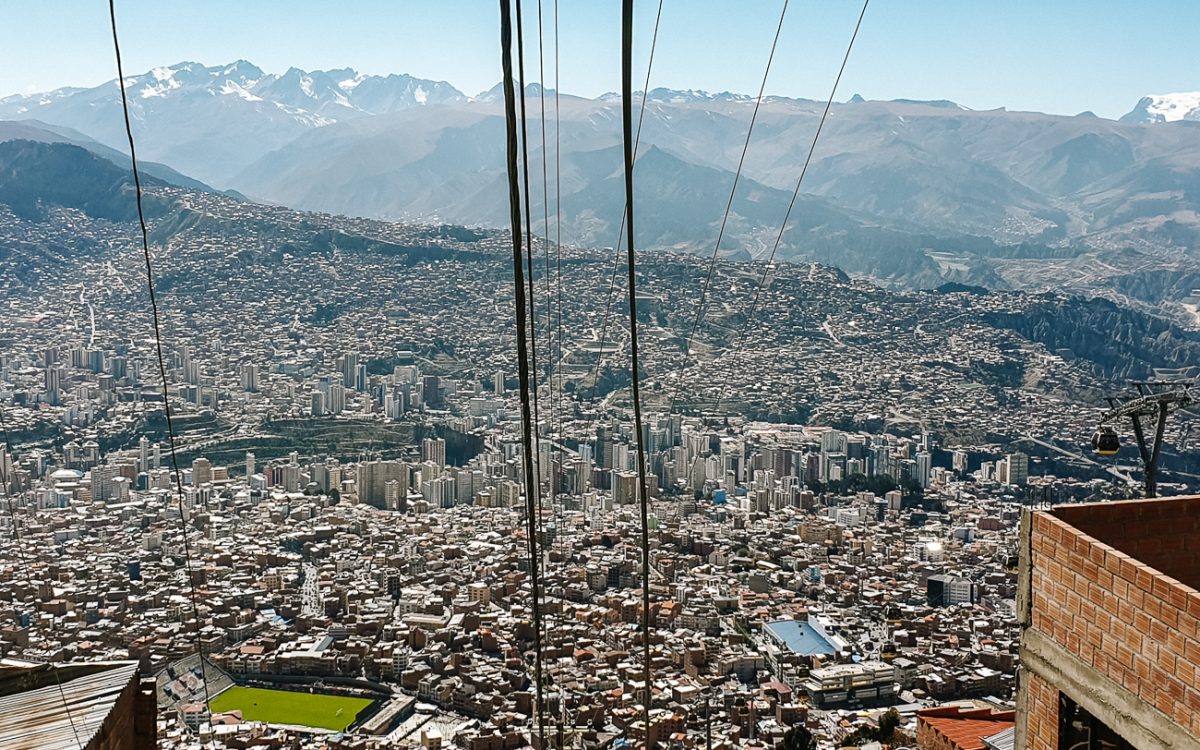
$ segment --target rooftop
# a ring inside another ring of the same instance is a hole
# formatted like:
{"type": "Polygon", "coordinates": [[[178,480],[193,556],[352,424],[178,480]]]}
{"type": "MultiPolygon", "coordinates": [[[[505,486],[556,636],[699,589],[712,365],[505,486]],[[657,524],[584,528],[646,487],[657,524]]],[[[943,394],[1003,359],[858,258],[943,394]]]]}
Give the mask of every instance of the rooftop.
{"type": "Polygon", "coordinates": [[[990,738],[1015,727],[1015,713],[1011,711],[997,712],[990,709],[963,709],[957,706],[952,706],[918,712],[919,721],[938,735],[950,741],[954,747],[964,750],[986,750],[984,738],[990,738]]]}
{"type": "Polygon", "coordinates": [[[1189,496],[1167,498],[1058,506],[1053,512],[1055,516],[1102,543],[1129,556],[1193,589],[1200,588],[1200,552],[1192,542],[1200,528],[1200,498],[1189,496]]]}
{"type": "Polygon", "coordinates": [[[75,664],[64,668],[47,665],[14,664],[6,661],[0,669],[0,747],[9,749],[34,748],[41,750],[54,750],[80,747],[90,742],[111,712],[122,692],[137,675],[137,662],[75,664]]]}
{"type": "Polygon", "coordinates": [[[830,655],[836,653],[837,649],[829,640],[806,621],[790,619],[767,623],[764,627],[768,632],[794,652],[805,656],[818,655],[830,655]]]}

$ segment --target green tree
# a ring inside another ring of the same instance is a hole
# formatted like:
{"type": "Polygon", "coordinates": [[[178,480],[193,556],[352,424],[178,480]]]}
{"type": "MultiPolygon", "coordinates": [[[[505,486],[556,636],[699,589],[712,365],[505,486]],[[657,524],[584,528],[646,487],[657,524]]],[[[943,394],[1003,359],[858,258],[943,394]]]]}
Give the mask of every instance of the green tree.
{"type": "Polygon", "coordinates": [[[896,730],[901,722],[901,718],[898,712],[895,708],[891,708],[881,716],[879,720],[878,738],[880,742],[890,743],[893,739],[896,730]]]}
{"type": "Polygon", "coordinates": [[[817,746],[816,740],[808,729],[804,726],[798,724],[790,729],[785,733],[781,747],[785,750],[816,750],[817,746]]]}

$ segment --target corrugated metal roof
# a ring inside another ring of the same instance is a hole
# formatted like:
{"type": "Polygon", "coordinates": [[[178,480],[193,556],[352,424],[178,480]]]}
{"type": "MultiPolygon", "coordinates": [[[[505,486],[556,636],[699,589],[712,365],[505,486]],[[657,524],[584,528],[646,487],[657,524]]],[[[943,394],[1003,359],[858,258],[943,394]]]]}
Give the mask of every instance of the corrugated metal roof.
{"type": "Polygon", "coordinates": [[[108,716],[120,694],[136,675],[137,663],[128,663],[65,681],[60,685],[55,683],[35,689],[0,697],[0,746],[6,750],[77,750],[87,745],[108,716]]]}
{"type": "Polygon", "coordinates": [[[997,734],[983,738],[985,745],[993,750],[1014,750],[1015,744],[1015,726],[1007,729],[997,734]]]}

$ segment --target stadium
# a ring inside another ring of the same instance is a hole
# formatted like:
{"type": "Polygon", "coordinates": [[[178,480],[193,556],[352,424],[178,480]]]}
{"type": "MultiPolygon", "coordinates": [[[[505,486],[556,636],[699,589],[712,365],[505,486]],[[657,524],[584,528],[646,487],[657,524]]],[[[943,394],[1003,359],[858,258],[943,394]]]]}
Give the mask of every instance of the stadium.
{"type": "Polygon", "coordinates": [[[341,732],[359,728],[378,713],[394,696],[385,686],[363,680],[260,674],[233,676],[205,658],[202,668],[199,656],[192,655],[169,665],[156,675],[156,689],[160,710],[178,712],[184,722],[195,729],[204,723],[223,725],[260,722],[269,725],[310,731],[314,733],[341,732]],[[206,680],[211,693],[207,712],[204,706],[204,686],[206,680]]]}

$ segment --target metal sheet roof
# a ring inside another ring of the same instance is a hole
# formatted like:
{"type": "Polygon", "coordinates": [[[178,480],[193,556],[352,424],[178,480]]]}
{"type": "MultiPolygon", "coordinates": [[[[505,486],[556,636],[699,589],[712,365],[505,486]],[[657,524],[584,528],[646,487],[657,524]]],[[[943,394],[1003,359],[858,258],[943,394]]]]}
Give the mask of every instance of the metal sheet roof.
{"type": "Polygon", "coordinates": [[[0,697],[0,746],[6,750],[76,750],[87,745],[98,731],[124,689],[136,677],[137,663],[131,662],[42,687],[0,697]]]}
{"type": "Polygon", "coordinates": [[[794,652],[803,655],[829,655],[837,652],[837,647],[806,621],[790,620],[781,620],[766,624],[764,627],[780,640],[790,649],[794,652]]]}

